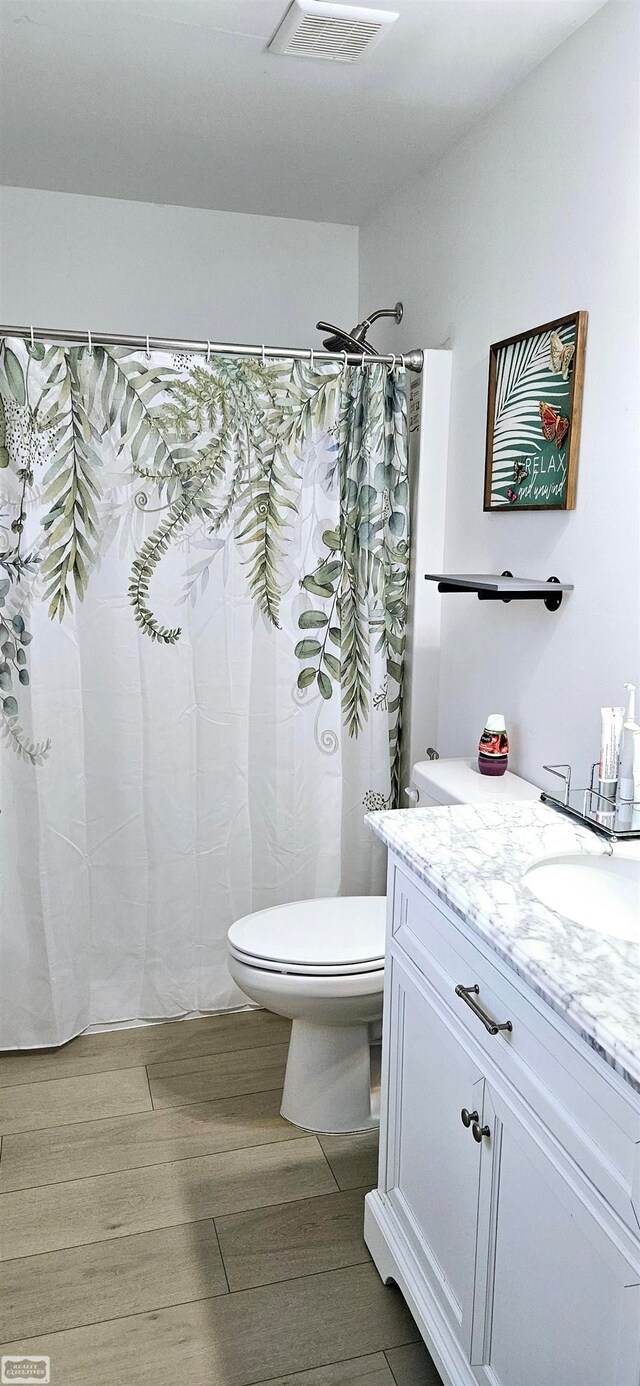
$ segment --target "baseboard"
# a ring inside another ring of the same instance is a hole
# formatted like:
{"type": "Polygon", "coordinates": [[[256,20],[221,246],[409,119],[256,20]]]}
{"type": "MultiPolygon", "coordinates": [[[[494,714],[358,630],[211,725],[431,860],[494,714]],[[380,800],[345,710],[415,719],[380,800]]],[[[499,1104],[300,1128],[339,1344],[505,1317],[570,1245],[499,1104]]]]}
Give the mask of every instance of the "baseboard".
{"type": "Polygon", "coordinates": [[[451,1327],[434,1297],[417,1259],[403,1232],[398,1220],[383,1194],[374,1189],[365,1199],[364,1237],[379,1274],[385,1283],[393,1281],[398,1285],[408,1305],[445,1386],[477,1386],[475,1375],[451,1327]]]}

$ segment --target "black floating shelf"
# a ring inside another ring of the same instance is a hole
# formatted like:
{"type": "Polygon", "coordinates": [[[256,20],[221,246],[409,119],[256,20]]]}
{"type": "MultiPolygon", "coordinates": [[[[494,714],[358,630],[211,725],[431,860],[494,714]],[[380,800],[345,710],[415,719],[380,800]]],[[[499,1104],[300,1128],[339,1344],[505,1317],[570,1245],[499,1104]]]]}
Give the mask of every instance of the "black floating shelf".
{"type": "Polygon", "coordinates": [[[438,582],[438,591],[443,593],[456,592],[475,592],[480,600],[508,602],[514,600],[542,600],[549,611],[555,611],[561,606],[562,594],[573,590],[573,584],[560,583],[556,577],[550,577],[546,582],[515,577],[506,569],[502,574],[425,574],[426,580],[438,582]]]}

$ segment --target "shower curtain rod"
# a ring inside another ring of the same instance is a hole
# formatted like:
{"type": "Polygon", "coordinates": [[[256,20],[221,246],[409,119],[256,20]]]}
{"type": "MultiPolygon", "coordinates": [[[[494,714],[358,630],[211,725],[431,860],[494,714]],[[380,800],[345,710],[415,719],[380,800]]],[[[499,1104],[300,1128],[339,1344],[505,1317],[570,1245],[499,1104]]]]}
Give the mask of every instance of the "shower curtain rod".
{"type": "Polygon", "coordinates": [[[121,346],[147,351],[151,349],[202,354],[206,356],[219,355],[253,357],[264,359],[288,358],[295,360],[343,362],[349,365],[378,364],[407,367],[410,371],[419,372],[423,369],[423,350],[419,349],[402,354],[379,354],[347,352],[333,353],[322,349],[273,347],[265,345],[226,343],[215,343],[210,341],[174,339],[146,336],[136,336],[90,331],[65,331],[57,329],[44,329],[28,326],[0,325],[0,337],[19,337],[29,341],[40,340],[88,345],[121,346]]]}

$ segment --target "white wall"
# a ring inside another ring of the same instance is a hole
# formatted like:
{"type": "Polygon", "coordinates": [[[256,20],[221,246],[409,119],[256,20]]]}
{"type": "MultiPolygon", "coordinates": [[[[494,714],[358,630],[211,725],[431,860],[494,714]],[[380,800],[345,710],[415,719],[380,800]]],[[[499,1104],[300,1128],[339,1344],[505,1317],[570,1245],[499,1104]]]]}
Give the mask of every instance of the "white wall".
{"type": "Polygon", "coordinates": [[[321,345],[314,325],[320,317],[350,326],[357,320],[358,232],[356,227],[6,187],[0,190],[0,322],[72,329],[87,327],[117,332],[286,345],[321,345]]]}
{"type": "Polygon", "coordinates": [[[633,0],[614,0],[560,47],[424,178],[361,230],[361,305],[401,297],[406,305],[402,339],[410,345],[452,346],[453,362],[444,567],[449,571],[502,571],[543,579],[553,574],[576,585],[558,613],[550,614],[540,603],[482,604],[473,596],[444,595],[438,745],[444,755],[472,752],[488,711],[504,710],[512,735],[512,767],[542,784],[542,761],[572,761],[583,773],[598,750],[600,705],[623,702],[623,681],[640,678],[639,639],[638,288],[638,8],[633,0]],[[576,309],[590,312],[577,510],[570,513],[482,514],[488,344],[576,309]]]}
{"type": "MultiPolygon", "coordinates": [[[[425,571],[442,571],[444,559],[444,534],[452,353],[447,350],[425,350],[423,373],[410,376],[409,417],[409,477],[411,496],[411,563],[403,719],[402,789],[409,784],[411,768],[415,761],[424,759],[426,748],[436,744],[438,729],[438,693],[441,643],[442,603],[436,585],[424,581],[425,571]]],[[[402,793],[400,807],[408,807],[407,800],[402,793]]]]}

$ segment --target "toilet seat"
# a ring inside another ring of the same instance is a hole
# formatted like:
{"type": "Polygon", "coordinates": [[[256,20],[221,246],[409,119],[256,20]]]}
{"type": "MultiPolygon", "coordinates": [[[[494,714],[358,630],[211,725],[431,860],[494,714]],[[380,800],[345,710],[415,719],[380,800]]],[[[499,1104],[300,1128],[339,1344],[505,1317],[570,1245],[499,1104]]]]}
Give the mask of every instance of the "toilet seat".
{"type": "Polygon", "coordinates": [[[376,972],[383,969],[384,959],[382,958],[363,964],[328,966],[315,966],[281,962],[265,959],[256,955],[243,952],[229,945],[229,954],[247,967],[252,967],[283,974],[288,974],[313,977],[347,977],[376,972]]]}
{"type": "Polygon", "coordinates": [[[312,976],[347,976],[376,971],[383,968],[386,909],[385,897],[350,897],[305,900],[264,910],[245,917],[231,926],[228,935],[229,951],[240,963],[267,971],[312,976]]]}

